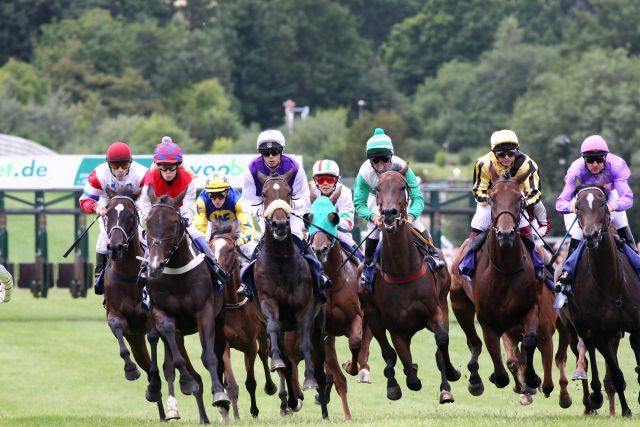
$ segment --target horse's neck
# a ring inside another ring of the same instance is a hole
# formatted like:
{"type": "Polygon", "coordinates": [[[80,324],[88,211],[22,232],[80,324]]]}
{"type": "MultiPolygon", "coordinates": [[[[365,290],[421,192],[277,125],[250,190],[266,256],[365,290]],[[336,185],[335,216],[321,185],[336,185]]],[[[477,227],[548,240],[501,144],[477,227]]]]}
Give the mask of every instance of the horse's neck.
{"type": "Polygon", "coordinates": [[[613,237],[610,232],[606,232],[596,249],[586,249],[589,264],[591,272],[596,280],[600,283],[608,284],[612,287],[618,287],[620,270],[616,244],[613,237]]]}
{"type": "Polygon", "coordinates": [[[111,265],[111,269],[116,272],[127,275],[137,275],[140,268],[140,261],[136,257],[142,255],[142,253],[136,230],[136,235],[132,238],[126,251],[121,261],[112,261],[111,265]]]}
{"type": "Polygon", "coordinates": [[[178,268],[183,266],[190,262],[194,257],[196,253],[193,249],[189,238],[186,234],[187,232],[185,231],[182,237],[177,250],[175,252],[170,258],[167,263],[167,266],[173,268],[178,268]]]}
{"type": "Polygon", "coordinates": [[[507,269],[521,264],[522,262],[524,251],[522,239],[519,233],[516,233],[512,247],[508,248],[501,248],[494,230],[491,230],[487,240],[486,245],[492,255],[492,263],[500,267],[504,267],[507,269]]]}
{"type": "Polygon", "coordinates": [[[224,286],[225,300],[226,304],[235,304],[240,302],[240,298],[236,291],[239,287],[240,281],[240,272],[239,268],[235,267],[231,273],[232,278],[231,282],[231,286],[224,286]]]}
{"type": "Polygon", "coordinates": [[[381,260],[385,273],[409,274],[420,268],[423,261],[415,245],[408,225],[404,222],[396,233],[391,234],[383,231],[382,248],[381,260]]]}
{"type": "Polygon", "coordinates": [[[323,266],[326,273],[330,276],[336,275],[338,267],[343,263],[343,259],[342,252],[339,241],[335,241],[328,253],[327,261],[325,266],[323,266]]]}
{"type": "Polygon", "coordinates": [[[292,256],[294,253],[294,243],[291,234],[285,239],[281,241],[276,240],[268,231],[264,238],[264,246],[263,251],[268,254],[280,256],[292,256]]]}

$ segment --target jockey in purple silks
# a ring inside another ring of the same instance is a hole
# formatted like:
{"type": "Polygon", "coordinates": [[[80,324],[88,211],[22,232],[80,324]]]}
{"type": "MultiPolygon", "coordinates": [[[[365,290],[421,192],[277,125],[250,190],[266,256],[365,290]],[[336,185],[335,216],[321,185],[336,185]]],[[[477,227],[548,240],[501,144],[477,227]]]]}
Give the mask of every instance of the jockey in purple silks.
{"type": "Polygon", "coordinates": [[[569,168],[565,177],[565,184],[563,190],[556,200],[556,211],[564,214],[565,224],[571,236],[567,259],[564,265],[562,274],[558,279],[556,289],[566,295],[572,295],[572,286],[575,275],[575,270],[584,246],[582,231],[575,220],[576,215],[575,211],[576,193],[575,183],[576,177],[583,185],[596,185],[604,176],[604,187],[608,192],[608,198],[607,207],[610,213],[611,222],[617,230],[619,236],[624,239],[630,248],[637,252],[634,238],[629,227],[626,212],[633,205],[633,193],[627,182],[631,172],[624,159],[610,152],[606,141],[600,135],[593,135],[586,138],[581,145],[581,157],[573,162],[569,168]]]}

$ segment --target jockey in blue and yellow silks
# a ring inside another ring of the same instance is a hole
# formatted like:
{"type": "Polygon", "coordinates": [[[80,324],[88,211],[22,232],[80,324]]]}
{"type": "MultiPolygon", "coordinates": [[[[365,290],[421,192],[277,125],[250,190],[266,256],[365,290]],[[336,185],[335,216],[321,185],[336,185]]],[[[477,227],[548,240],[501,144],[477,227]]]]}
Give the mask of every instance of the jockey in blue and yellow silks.
{"type": "Polygon", "coordinates": [[[231,187],[231,184],[227,176],[221,172],[214,172],[209,175],[205,184],[205,188],[200,194],[196,202],[196,211],[194,215],[194,224],[203,235],[207,236],[207,229],[209,222],[218,221],[235,221],[238,223],[236,245],[249,258],[254,248],[247,244],[252,242],[256,234],[252,218],[248,213],[244,212],[240,201],[241,195],[239,191],[231,187]]]}

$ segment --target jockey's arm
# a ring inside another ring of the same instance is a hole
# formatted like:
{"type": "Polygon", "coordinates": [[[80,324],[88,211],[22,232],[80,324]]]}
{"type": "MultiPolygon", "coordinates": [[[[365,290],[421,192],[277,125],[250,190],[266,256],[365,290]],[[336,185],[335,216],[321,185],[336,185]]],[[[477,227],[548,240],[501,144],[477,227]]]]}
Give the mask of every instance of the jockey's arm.
{"type": "Polygon", "coordinates": [[[237,241],[237,245],[240,246],[254,240],[256,232],[253,224],[253,220],[251,216],[243,211],[242,204],[239,199],[235,206],[236,217],[240,226],[241,233],[237,241]]]}
{"type": "Polygon", "coordinates": [[[256,186],[253,177],[251,173],[247,171],[244,178],[241,200],[243,204],[243,211],[247,213],[252,216],[259,216],[262,207],[263,201],[260,195],[256,195],[256,186]]]}
{"type": "Polygon", "coordinates": [[[137,203],[139,210],[140,222],[144,228],[146,226],[146,219],[151,208],[151,203],[149,199],[148,192],[148,188],[149,188],[148,184],[144,184],[142,188],[141,194],[137,201],[137,203]]]}
{"type": "Polygon", "coordinates": [[[206,235],[207,225],[208,227],[208,216],[206,210],[206,204],[201,194],[196,201],[196,207],[193,219],[194,224],[199,231],[204,235],[206,235]]]}
{"type": "Polygon", "coordinates": [[[79,199],[80,206],[85,212],[90,213],[95,213],[97,208],[100,197],[103,193],[102,187],[95,170],[90,173],[90,174],[84,187],[83,193],[79,199]]]}
{"type": "Polygon", "coordinates": [[[353,198],[355,210],[358,216],[368,221],[372,221],[373,212],[367,207],[367,202],[371,189],[367,181],[359,174],[356,179],[353,194],[353,198]]]}
{"type": "Polygon", "coordinates": [[[542,194],[540,190],[540,182],[537,164],[532,160],[531,159],[523,164],[519,170],[519,172],[525,169],[529,169],[529,176],[523,181],[523,191],[525,195],[525,205],[528,207],[533,206],[541,200],[542,194]]]}
{"type": "Polygon", "coordinates": [[[406,173],[405,176],[408,186],[408,193],[411,200],[408,211],[408,215],[413,219],[419,218],[422,213],[424,209],[424,198],[423,196],[415,175],[413,171],[409,168],[406,173]]]}
{"type": "Polygon", "coordinates": [[[182,201],[182,204],[180,208],[180,212],[181,216],[187,220],[189,224],[193,221],[195,211],[196,203],[196,184],[194,179],[189,184],[185,195],[182,201]]]}
{"type": "Polygon", "coordinates": [[[309,212],[310,208],[310,195],[307,177],[304,169],[300,167],[292,185],[292,208],[295,213],[301,216],[305,213],[309,212]]]}
{"type": "Polygon", "coordinates": [[[491,182],[487,164],[482,161],[485,158],[480,158],[476,163],[474,168],[473,181],[472,193],[478,204],[483,205],[488,205],[488,190],[491,182]]]}
{"type": "Polygon", "coordinates": [[[612,205],[614,211],[625,211],[633,206],[633,192],[628,184],[628,180],[630,176],[630,171],[626,163],[623,159],[620,170],[619,168],[614,175],[614,188],[618,194],[618,200],[609,200],[608,204],[612,205]]]}
{"type": "Polygon", "coordinates": [[[352,232],[354,225],[354,212],[355,208],[353,203],[351,191],[347,187],[343,186],[342,187],[340,196],[336,202],[336,208],[338,212],[339,218],[338,230],[344,232],[352,232]]]}

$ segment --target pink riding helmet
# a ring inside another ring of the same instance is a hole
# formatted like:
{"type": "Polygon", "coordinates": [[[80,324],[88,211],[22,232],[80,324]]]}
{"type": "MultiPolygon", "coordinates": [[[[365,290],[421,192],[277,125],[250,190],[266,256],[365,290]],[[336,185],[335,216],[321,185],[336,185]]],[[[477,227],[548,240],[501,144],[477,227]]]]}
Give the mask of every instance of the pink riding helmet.
{"type": "Polygon", "coordinates": [[[581,146],[581,152],[582,156],[591,156],[604,155],[609,153],[608,145],[604,138],[599,135],[591,135],[584,140],[581,146]]]}

